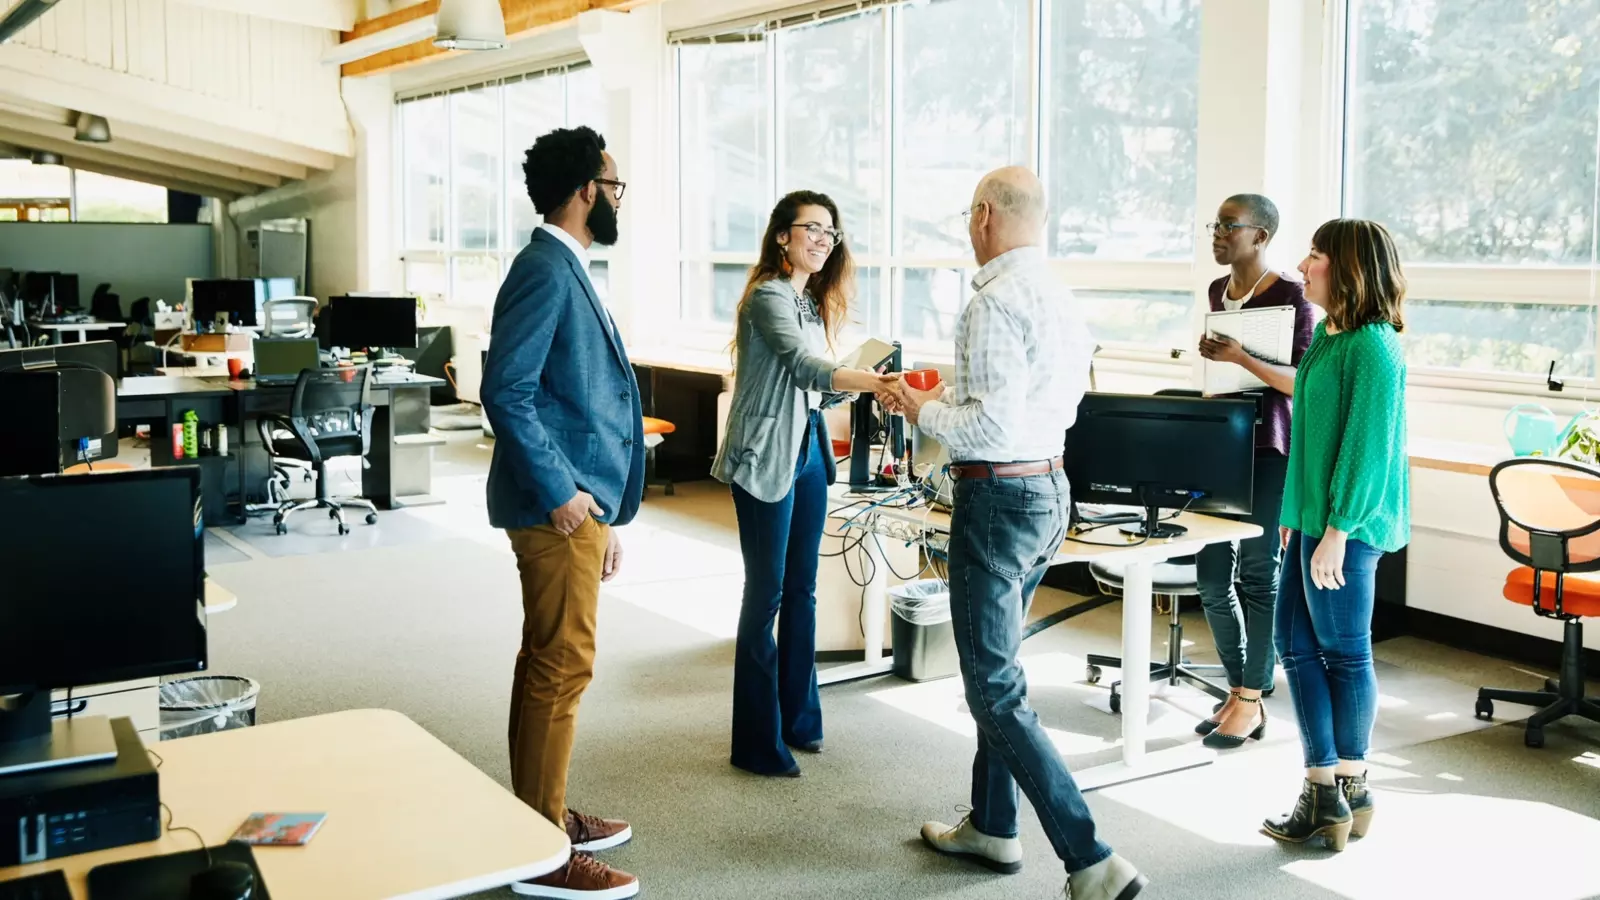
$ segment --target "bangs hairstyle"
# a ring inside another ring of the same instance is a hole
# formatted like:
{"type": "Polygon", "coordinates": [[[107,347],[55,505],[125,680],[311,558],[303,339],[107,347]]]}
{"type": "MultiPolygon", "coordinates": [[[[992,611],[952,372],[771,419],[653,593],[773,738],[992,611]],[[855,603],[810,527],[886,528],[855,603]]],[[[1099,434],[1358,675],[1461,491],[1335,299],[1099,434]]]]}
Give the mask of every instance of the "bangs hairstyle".
{"type": "Polygon", "coordinates": [[[1328,258],[1327,316],[1341,332],[1353,331],[1370,324],[1386,323],[1403,332],[1402,307],[1406,289],[1406,283],[1393,239],[1383,225],[1371,221],[1356,219],[1334,219],[1319,226],[1312,239],[1312,247],[1328,258]]]}
{"type": "MultiPolygon", "coordinates": [[[[746,303],[759,286],[770,280],[789,277],[793,270],[788,266],[784,246],[777,241],[779,235],[788,234],[791,242],[799,239],[790,230],[798,221],[800,209],[809,205],[827,209],[833,220],[833,227],[843,233],[844,228],[836,203],[825,194],[801,190],[785,195],[774,207],[762,240],[758,262],[751,268],[736,314],[734,348],[737,349],[742,333],[737,324],[746,303]]],[[[855,272],[846,234],[834,247],[822,269],[808,278],[806,290],[816,301],[830,350],[847,317],[854,292],[855,272]]]]}

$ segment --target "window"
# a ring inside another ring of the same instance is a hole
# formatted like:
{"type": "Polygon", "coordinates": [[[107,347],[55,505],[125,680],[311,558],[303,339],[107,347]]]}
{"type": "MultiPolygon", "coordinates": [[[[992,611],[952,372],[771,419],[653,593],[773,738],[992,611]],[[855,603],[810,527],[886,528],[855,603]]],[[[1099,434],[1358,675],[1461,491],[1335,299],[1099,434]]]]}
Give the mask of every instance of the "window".
{"type": "MultiPolygon", "coordinates": [[[[401,233],[405,289],[425,297],[446,297],[455,302],[491,306],[509,263],[528,242],[540,221],[527,195],[522,167],[527,148],[541,135],[556,128],[589,125],[603,134],[607,118],[605,93],[594,70],[584,67],[533,74],[398,103],[398,151],[403,211],[401,233]]],[[[605,280],[604,249],[596,246],[590,272],[599,293],[605,280]]]]}
{"type": "Polygon", "coordinates": [[[914,354],[947,353],[975,268],[962,214],[983,174],[1012,163],[1040,170],[1052,210],[1047,243],[1062,281],[1093,301],[1092,321],[1116,332],[1109,342],[1170,349],[1172,329],[1190,327],[1194,215],[1200,0],[1083,0],[1070,4],[1004,0],[924,0],[785,27],[758,26],[719,37],[687,36],[677,48],[683,321],[713,337],[725,338],[773,203],[794,188],[822,191],[836,202],[859,273],[852,327],[900,337],[914,354]]]}
{"type": "Polygon", "coordinates": [[[159,186],[56,165],[37,165],[25,160],[0,160],[0,221],[166,223],[168,214],[167,190],[159,186]]]}
{"type": "Polygon", "coordinates": [[[79,170],[75,174],[76,208],[75,221],[87,222],[166,223],[168,219],[168,191],[161,186],[79,170]]]}
{"type": "Polygon", "coordinates": [[[1351,0],[1348,27],[1343,203],[1346,214],[1385,223],[1398,245],[1409,279],[1406,350],[1413,369],[1462,370],[1505,377],[1542,375],[1554,360],[1557,374],[1584,379],[1596,377],[1596,210],[1600,205],[1596,166],[1600,145],[1600,0],[1469,5],[1416,0],[1351,0]]]}

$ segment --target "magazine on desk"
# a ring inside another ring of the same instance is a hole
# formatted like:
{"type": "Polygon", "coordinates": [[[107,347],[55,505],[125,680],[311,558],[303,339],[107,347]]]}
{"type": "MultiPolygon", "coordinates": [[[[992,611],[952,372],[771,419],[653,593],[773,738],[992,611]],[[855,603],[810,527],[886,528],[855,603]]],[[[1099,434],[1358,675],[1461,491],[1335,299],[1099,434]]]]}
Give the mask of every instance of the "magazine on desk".
{"type": "MultiPolygon", "coordinates": [[[[1205,318],[1205,333],[1213,338],[1225,336],[1238,341],[1246,352],[1259,359],[1277,365],[1291,365],[1293,351],[1295,307],[1286,305],[1262,308],[1208,313],[1205,318]]],[[[1265,389],[1268,385],[1241,366],[1230,363],[1205,360],[1203,365],[1204,395],[1211,396],[1265,389]]]]}

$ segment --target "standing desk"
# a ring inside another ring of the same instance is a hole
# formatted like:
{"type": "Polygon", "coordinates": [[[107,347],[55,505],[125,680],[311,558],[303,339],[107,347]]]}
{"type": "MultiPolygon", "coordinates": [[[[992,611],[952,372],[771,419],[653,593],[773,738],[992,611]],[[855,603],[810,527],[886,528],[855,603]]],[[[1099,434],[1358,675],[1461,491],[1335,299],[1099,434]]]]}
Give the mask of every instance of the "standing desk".
{"type": "MultiPolygon", "coordinates": [[[[1121,711],[1123,748],[1121,761],[1073,773],[1082,790],[1089,790],[1209,763],[1215,759],[1215,752],[1199,746],[1184,746],[1149,754],[1145,750],[1151,682],[1149,678],[1153,596],[1150,584],[1154,565],[1168,559],[1195,554],[1207,545],[1259,536],[1262,528],[1250,523],[1185,512],[1168,522],[1188,528],[1182,537],[1136,543],[1114,529],[1103,529],[1105,545],[1066,540],[1048,565],[1114,560],[1125,565],[1122,605],[1122,692],[1121,711]]],[[[819,672],[820,685],[885,674],[892,668],[892,657],[883,656],[883,625],[887,612],[888,569],[877,540],[869,539],[863,544],[874,564],[864,597],[867,641],[864,661],[819,672]]],[[[950,514],[927,507],[910,508],[882,506],[863,513],[857,522],[874,533],[891,539],[925,543],[930,536],[949,538],[950,514]]],[[[832,495],[838,500],[848,488],[835,487],[832,495]]]]}
{"type": "MultiPolygon", "coordinates": [[[[355,710],[163,742],[150,748],[160,755],[160,794],[177,825],[195,828],[211,847],[225,842],[253,812],[326,812],[327,820],[306,847],[255,847],[254,856],[274,900],[357,900],[454,898],[537,877],[563,866],[571,851],[567,835],[411,720],[388,710],[355,710]]],[[[87,900],[86,874],[94,867],[111,862],[198,849],[199,841],[189,832],[165,831],[160,840],[1,870],[0,880],[63,869],[77,900],[87,900]]]]}
{"type": "Polygon", "coordinates": [[[66,335],[75,334],[78,342],[88,342],[90,331],[97,332],[123,330],[128,327],[127,322],[93,320],[78,322],[52,323],[33,321],[28,322],[28,328],[43,332],[49,336],[51,344],[68,343],[66,335]]]}

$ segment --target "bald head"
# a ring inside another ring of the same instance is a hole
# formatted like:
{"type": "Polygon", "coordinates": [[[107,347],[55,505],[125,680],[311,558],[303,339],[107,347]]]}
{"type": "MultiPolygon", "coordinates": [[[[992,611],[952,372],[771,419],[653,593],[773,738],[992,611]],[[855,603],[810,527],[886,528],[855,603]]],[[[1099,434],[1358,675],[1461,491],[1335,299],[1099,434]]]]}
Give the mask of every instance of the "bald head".
{"type": "Polygon", "coordinates": [[[1042,184],[1036,175],[1026,168],[1013,166],[994,170],[981,180],[974,194],[969,232],[979,264],[984,265],[991,259],[1017,248],[1040,244],[1045,223],[1046,203],[1042,184]]]}

